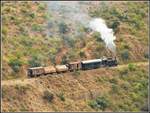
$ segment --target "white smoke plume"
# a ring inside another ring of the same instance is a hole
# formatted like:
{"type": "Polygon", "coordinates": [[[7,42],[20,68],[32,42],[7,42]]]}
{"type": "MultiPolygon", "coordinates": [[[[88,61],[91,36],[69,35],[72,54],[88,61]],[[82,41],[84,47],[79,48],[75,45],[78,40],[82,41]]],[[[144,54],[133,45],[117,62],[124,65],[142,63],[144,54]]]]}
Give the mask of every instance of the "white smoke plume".
{"type": "MultiPolygon", "coordinates": [[[[94,31],[100,32],[102,40],[105,42],[107,48],[113,52],[115,53],[116,47],[114,40],[117,38],[112,34],[114,34],[112,29],[108,28],[104,20],[100,18],[96,18],[92,19],[88,14],[88,12],[86,8],[84,7],[85,3],[87,6],[92,6],[92,3],[98,3],[96,2],[91,2],[87,1],[82,2],[76,1],[46,1],[48,2],[44,2],[47,4],[49,13],[57,15],[57,14],[60,15],[60,18],[56,18],[58,19],[54,21],[61,21],[61,19],[63,19],[68,22],[74,23],[76,25],[81,24],[92,29],[94,31]],[[52,12],[54,13],[51,13],[52,12]]],[[[78,31],[74,31],[77,32],[78,35],[78,31]]]]}
{"type": "Polygon", "coordinates": [[[116,45],[115,45],[114,41],[116,38],[114,35],[114,33],[112,29],[108,28],[104,20],[100,18],[96,18],[92,20],[91,20],[89,24],[89,27],[94,31],[96,31],[100,33],[101,35],[101,37],[100,37],[105,43],[107,48],[113,52],[115,53],[116,49],[116,45]]]}

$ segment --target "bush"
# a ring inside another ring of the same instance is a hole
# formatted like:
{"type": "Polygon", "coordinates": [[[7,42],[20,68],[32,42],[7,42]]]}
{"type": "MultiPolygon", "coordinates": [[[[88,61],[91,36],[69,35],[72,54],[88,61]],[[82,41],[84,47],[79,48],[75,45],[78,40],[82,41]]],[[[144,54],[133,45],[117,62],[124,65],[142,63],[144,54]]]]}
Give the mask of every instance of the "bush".
{"type": "Polygon", "coordinates": [[[112,84],[112,93],[118,93],[119,89],[118,91],[118,86],[114,84],[112,84]]]}
{"type": "Polygon", "coordinates": [[[127,75],[128,73],[128,69],[127,68],[119,70],[120,75],[127,75]]]}
{"type": "Polygon", "coordinates": [[[69,59],[68,58],[65,54],[62,58],[61,64],[67,64],[69,59]]]}
{"type": "Polygon", "coordinates": [[[79,57],[85,57],[85,55],[84,51],[80,51],[79,55],[81,56],[79,57]]]}
{"type": "Polygon", "coordinates": [[[90,101],[89,103],[89,107],[90,106],[92,107],[90,108],[97,109],[97,105],[98,106],[96,101],[90,101]]]}
{"type": "Polygon", "coordinates": [[[35,18],[35,14],[34,13],[30,13],[29,15],[32,19],[35,18]]]}
{"type": "Polygon", "coordinates": [[[22,67],[22,61],[21,63],[20,59],[16,58],[11,59],[9,60],[9,64],[13,70],[15,72],[19,72],[21,65],[22,67]]]}
{"type": "Polygon", "coordinates": [[[41,58],[38,56],[34,56],[36,55],[32,56],[32,58],[28,61],[30,66],[33,67],[37,67],[41,66],[41,58]]]}
{"type": "Polygon", "coordinates": [[[64,34],[65,33],[69,30],[68,29],[67,25],[63,22],[59,24],[59,32],[64,34]]]}
{"type": "Polygon", "coordinates": [[[97,41],[102,42],[101,36],[99,32],[94,32],[92,35],[97,41]]]}
{"type": "Polygon", "coordinates": [[[114,78],[113,78],[109,80],[110,83],[117,84],[119,82],[114,78]]]}
{"type": "Polygon", "coordinates": [[[16,91],[17,89],[19,93],[23,94],[27,93],[25,92],[30,89],[30,86],[24,86],[16,85],[15,87],[16,91]]]}
{"type": "Polygon", "coordinates": [[[109,104],[108,100],[104,97],[100,97],[96,98],[96,100],[90,101],[89,104],[92,108],[97,109],[97,110],[100,109],[104,111],[109,105],[109,104]]]}
{"type": "Polygon", "coordinates": [[[128,69],[131,71],[135,71],[136,70],[136,66],[133,64],[128,64],[128,69]]]}
{"type": "Polygon", "coordinates": [[[120,22],[116,20],[116,21],[113,22],[111,26],[111,27],[115,33],[117,32],[118,28],[118,27],[120,24],[120,22]]]}
{"type": "Polygon", "coordinates": [[[128,82],[124,82],[126,83],[121,84],[121,88],[125,89],[123,90],[128,90],[130,88],[130,84],[128,82]]]}
{"type": "Polygon", "coordinates": [[[67,45],[71,48],[75,47],[75,40],[74,39],[70,37],[64,37],[66,36],[62,37],[65,39],[63,39],[66,46],[67,45]]]}
{"type": "Polygon", "coordinates": [[[64,93],[60,92],[62,93],[58,94],[58,97],[61,99],[59,100],[65,101],[65,98],[64,93]]]}
{"type": "Polygon", "coordinates": [[[49,102],[52,102],[53,98],[54,100],[54,95],[50,92],[46,90],[45,92],[44,90],[44,94],[43,98],[49,102]]]}
{"type": "Polygon", "coordinates": [[[32,30],[35,31],[42,31],[42,26],[37,24],[33,24],[32,26],[32,30]]]}
{"type": "Polygon", "coordinates": [[[128,50],[124,50],[121,54],[121,56],[123,59],[124,60],[125,60],[129,59],[129,51],[128,50]]]}

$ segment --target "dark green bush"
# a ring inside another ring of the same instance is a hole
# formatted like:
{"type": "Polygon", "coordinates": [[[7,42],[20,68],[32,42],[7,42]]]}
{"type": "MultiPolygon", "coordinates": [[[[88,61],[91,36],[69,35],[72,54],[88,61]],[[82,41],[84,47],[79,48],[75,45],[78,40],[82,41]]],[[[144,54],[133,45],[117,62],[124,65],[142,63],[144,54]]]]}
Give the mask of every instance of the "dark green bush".
{"type": "Polygon", "coordinates": [[[119,70],[120,75],[127,75],[128,73],[128,69],[124,68],[124,69],[119,70]]]}
{"type": "Polygon", "coordinates": [[[92,107],[90,108],[97,109],[98,104],[97,103],[96,101],[90,101],[89,103],[89,107],[90,106],[92,107]]]}
{"type": "Polygon", "coordinates": [[[63,22],[59,24],[59,32],[64,34],[65,33],[69,30],[68,29],[67,25],[63,22]]]}
{"type": "Polygon", "coordinates": [[[128,69],[131,71],[135,71],[136,70],[136,66],[135,65],[130,63],[129,65],[128,63],[128,69]]]}
{"type": "Polygon", "coordinates": [[[23,86],[17,85],[16,84],[15,89],[17,89],[18,92],[22,94],[25,94],[28,89],[29,91],[30,87],[31,86],[23,86]]]}
{"type": "Polygon", "coordinates": [[[114,84],[112,84],[112,93],[118,93],[119,89],[118,91],[118,86],[114,84]]]}
{"type": "Polygon", "coordinates": [[[119,82],[114,78],[113,78],[109,80],[110,83],[117,84],[119,82]]]}
{"type": "Polygon", "coordinates": [[[117,32],[118,28],[118,27],[120,24],[120,22],[116,20],[116,21],[113,22],[111,26],[111,27],[115,33],[117,32]]]}
{"type": "Polygon", "coordinates": [[[49,102],[52,102],[53,98],[54,100],[54,95],[50,92],[47,90],[43,92],[45,93],[44,94],[43,98],[49,102]]]}
{"type": "Polygon", "coordinates": [[[85,57],[85,52],[84,51],[80,51],[79,56],[80,54],[81,59],[83,57],[85,57]]]}
{"type": "Polygon", "coordinates": [[[33,24],[32,26],[32,30],[35,31],[42,31],[43,30],[42,26],[37,24],[33,24]]]}
{"type": "Polygon", "coordinates": [[[103,40],[101,38],[101,34],[98,32],[94,32],[92,35],[97,41],[102,42],[103,40]]]}
{"type": "Polygon", "coordinates": [[[98,109],[96,110],[100,109],[104,111],[109,105],[109,101],[104,97],[99,97],[97,98],[95,99],[97,100],[90,101],[89,104],[93,109],[98,109]]]}
{"type": "Polygon", "coordinates": [[[129,51],[128,50],[124,50],[121,54],[122,59],[124,60],[128,60],[129,58],[129,51]]]}
{"type": "Polygon", "coordinates": [[[19,72],[20,68],[21,67],[23,63],[20,59],[16,58],[13,58],[9,60],[9,64],[13,70],[15,72],[19,72]]]}
{"type": "Polygon", "coordinates": [[[41,62],[41,58],[39,56],[33,55],[32,57],[28,62],[31,67],[38,67],[42,65],[41,62]]]}
{"type": "Polygon", "coordinates": [[[62,58],[61,64],[67,64],[68,62],[68,58],[65,54],[62,58]]]}
{"type": "Polygon", "coordinates": [[[30,13],[29,15],[31,18],[35,18],[35,14],[34,13],[30,13]]]}
{"type": "Polygon", "coordinates": [[[65,45],[67,45],[71,48],[75,47],[75,40],[73,38],[69,37],[65,37],[63,38],[65,45]]]}
{"type": "Polygon", "coordinates": [[[59,95],[58,93],[58,97],[59,97],[61,101],[65,101],[65,97],[63,92],[62,91],[59,95]]]}

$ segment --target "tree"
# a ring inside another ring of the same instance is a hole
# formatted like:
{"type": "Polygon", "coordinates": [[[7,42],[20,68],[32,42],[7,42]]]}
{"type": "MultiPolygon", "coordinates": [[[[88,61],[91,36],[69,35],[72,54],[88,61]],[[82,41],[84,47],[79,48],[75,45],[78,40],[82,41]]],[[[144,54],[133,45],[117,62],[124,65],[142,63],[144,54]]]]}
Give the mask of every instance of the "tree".
{"type": "Polygon", "coordinates": [[[128,50],[124,50],[121,54],[121,56],[123,59],[124,60],[130,59],[129,58],[129,54],[128,50]]]}
{"type": "Polygon", "coordinates": [[[18,58],[13,58],[9,60],[9,64],[13,70],[15,72],[19,72],[20,67],[22,66],[22,63],[20,59],[18,58]]]}
{"type": "Polygon", "coordinates": [[[39,56],[33,55],[31,59],[29,61],[29,65],[32,67],[37,67],[41,66],[41,58],[39,56]]]}
{"type": "Polygon", "coordinates": [[[63,22],[59,24],[59,32],[65,34],[68,30],[68,29],[67,25],[63,22]]]}

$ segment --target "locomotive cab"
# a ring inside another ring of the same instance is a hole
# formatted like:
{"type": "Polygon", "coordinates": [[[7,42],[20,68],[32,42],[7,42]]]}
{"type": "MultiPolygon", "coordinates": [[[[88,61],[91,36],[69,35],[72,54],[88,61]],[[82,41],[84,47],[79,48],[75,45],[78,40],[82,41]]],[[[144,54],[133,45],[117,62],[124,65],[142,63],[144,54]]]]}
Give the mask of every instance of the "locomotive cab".
{"type": "Polygon", "coordinates": [[[112,66],[117,66],[117,62],[116,58],[108,58],[107,63],[107,65],[111,67],[112,66]]]}

